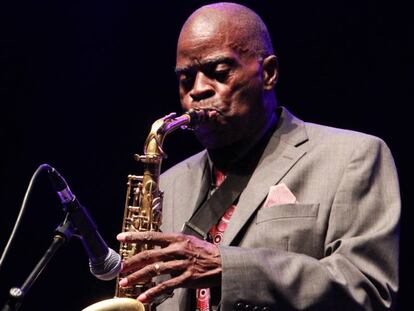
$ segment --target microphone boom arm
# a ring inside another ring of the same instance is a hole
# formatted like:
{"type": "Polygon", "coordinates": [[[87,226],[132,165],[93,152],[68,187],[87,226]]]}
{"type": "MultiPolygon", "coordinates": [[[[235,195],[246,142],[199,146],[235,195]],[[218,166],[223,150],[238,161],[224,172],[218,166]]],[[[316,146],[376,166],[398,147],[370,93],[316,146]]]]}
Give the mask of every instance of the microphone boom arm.
{"type": "Polygon", "coordinates": [[[51,244],[30,274],[25,281],[21,287],[14,287],[9,290],[9,298],[8,300],[1,310],[2,311],[17,311],[20,307],[22,303],[24,298],[28,292],[52,258],[58,249],[65,244],[70,240],[73,234],[73,227],[70,221],[67,221],[67,216],[65,220],[56,230],[51,244]]]}

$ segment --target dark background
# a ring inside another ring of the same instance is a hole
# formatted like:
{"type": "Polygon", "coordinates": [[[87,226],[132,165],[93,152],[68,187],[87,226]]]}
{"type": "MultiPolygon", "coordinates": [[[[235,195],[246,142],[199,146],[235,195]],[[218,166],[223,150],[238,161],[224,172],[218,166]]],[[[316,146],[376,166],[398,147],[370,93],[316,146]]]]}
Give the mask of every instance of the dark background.
{"type": "MultiPolygon", "coordinates": [[[[63,174],[80,200],[94,217],[103,235],[112,248],[119,249],[115,236],[121,227],[127,174],[140,174],[140,165],[133,160],[133,153],[140,153],[152,121],[172,111],[180,111],[176,80],[173,70],[175,63],[175,44],[182,24],[191,12],[206,1],[51,1],[28,1],[3,1],[0,5],[0,133],[1,145],[0,248],[2,252],[14,224],[25,191],[32,174],[41,163],[50,163],[63,174]]],[[[399,173],[403,202],[401,234],[401,272],[400,311],[409,301],[412,279],[410,244],[413,223],[412,198],[409,180],[409,147],[413,132],[409,109],[414,100],[408,90],[408,83],[413,81],[413,49],[409,10],[401,2],[359,1],[241,1],[258,12],[268,25],[280,63],[280,78],[277,88],[279,102],[304,120],[366,132],[383,138],[393,151],[399,173]]],[[[87,258],[79,242],[74,239],[57,254],[30,291],[21,310],[79,310],[92,302],[113,295],[114,282],[99,282],[88,271],[87,258]]],[[[54,229],[64,217],[61,207],[45,175],[41,175],[36,183],[20,230],[0,275],[0,308],[4,303],[8,289],[12,286],[21,285],[50,243],[54,229]]],[[[163,164],[163,170],[202,148],[190,133],[180,131],[168,137],[164,145],[169,157],[163,164]]]]}

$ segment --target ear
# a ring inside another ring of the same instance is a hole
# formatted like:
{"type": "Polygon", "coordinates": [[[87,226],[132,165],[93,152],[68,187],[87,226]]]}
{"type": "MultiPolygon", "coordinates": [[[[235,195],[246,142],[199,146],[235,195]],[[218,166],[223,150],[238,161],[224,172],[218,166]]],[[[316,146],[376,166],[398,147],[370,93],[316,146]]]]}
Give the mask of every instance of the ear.
{"type": "Polygon", "coordinates": [[[263,71],[262,73],[263,77],[263,86],[264,90],[272,90],[276,84],[277,83],[278,75],[278,65],[277,58],[275,55],[271,55],[266,57],[263,61],[262,67],[263,71]]]}

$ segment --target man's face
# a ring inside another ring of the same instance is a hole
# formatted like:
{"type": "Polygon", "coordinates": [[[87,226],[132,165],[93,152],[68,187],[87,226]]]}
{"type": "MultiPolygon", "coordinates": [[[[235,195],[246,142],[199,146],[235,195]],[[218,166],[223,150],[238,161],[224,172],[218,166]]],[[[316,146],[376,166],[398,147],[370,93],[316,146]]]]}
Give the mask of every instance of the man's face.
{"type": "Polygon", "coordinates": [[[235,31],[219,29],[215,27],[202,27],[203,25],[188,26],[181,34],[177,50],[176,70],[179,82],[179,92],[182,105],[185,110],[193,108],[205,108],[210,109],[209,113],[210,117],[209,121],[199,126],[196,130],[197,137],[205,147],[213,149],[223,147],[242,140],[252,138],[265,121],[266,115],[266,109],[263,100],[263,87],[261,61],[258,57],[253,55],[240,40],[240,35],[235,31]]]}

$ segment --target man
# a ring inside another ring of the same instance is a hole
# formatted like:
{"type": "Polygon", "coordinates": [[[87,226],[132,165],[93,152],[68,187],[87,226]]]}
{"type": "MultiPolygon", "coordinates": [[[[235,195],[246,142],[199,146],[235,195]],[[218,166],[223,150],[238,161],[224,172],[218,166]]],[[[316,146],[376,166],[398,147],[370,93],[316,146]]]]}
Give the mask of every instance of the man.
{"type": "Polygon", "coordinates": [[[273,89],[278,78],[277,63],[266,27],[256,14],[244,6],[230,3],[220,3],[202,7],[191,15],[182,28],[178,42],[176,68],[179,81],[181,103],[184,109],[201,108],[208,110],[209,120],[196,128],[195,133],[206,150],[180,163],[162,175],[160,188],[164,191],[163,232],[119,234],[118,240],[151,243],[162,248],[140,253],[124,263],[123,270],[127,275],[120,283],[121,287],[131,285],[148,276],[170,276],[137,298],[145,303],[176,288],[175,295],[159,306],[158,310],[220,309],[225,310],[384,310],[393,308],[398,287],[398,228],[400,212],[398,181],[392,157],[386,145],[378,138],[356,132],[341,130],[303,122],[281,107],[277,107],[273,89]],[[223,208],[223,216],[213,224],[205,241],[195,235],[179,233],[182,227],[202,204],[213,198],[221,181],[234,176],[248,176],[247,183],[230,205],[223,208]]]}

